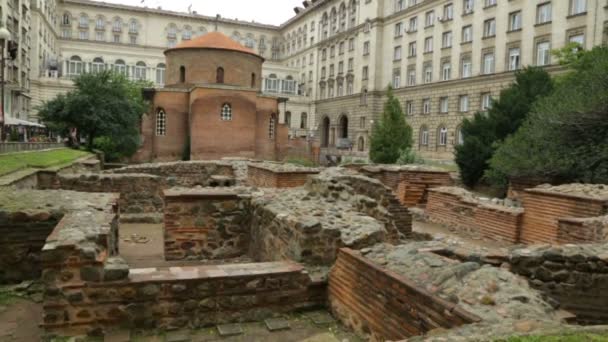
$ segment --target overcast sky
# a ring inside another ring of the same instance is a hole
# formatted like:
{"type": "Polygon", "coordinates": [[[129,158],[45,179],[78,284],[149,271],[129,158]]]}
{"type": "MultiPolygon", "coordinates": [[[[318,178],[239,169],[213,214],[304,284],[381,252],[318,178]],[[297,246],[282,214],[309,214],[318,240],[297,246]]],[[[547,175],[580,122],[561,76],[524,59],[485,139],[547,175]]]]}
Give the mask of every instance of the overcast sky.
{"type": "Polygon", "coordinates": [[[103,0],[106,2],[137,6],[144,6],[156,8],[160,6],[164,9],[183,12],[187,12],[190,5],[192,5],[192,10],[197,12],[203,15],[214,16],[218,14],[225,18],[236,19],[248,21],[255,21],[261,23],[279,25],[295,15],[292,9],[296,6],[302,6],[302,0],[195,0],[143,0],[123,0],[103,0]]]}

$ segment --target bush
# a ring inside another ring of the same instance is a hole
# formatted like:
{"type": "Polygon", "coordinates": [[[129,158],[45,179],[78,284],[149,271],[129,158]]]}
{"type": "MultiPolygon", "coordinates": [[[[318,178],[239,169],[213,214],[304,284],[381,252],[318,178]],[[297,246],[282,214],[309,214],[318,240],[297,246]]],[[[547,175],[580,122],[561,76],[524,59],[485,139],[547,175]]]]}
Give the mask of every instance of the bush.
{"type": "Polygon", "coordinates": [[[415,164],[423,164],[425,160],[421,158],[413,149],[409,148],[403,150],[402,151],[396,163],[400,165],[415,164]]]}

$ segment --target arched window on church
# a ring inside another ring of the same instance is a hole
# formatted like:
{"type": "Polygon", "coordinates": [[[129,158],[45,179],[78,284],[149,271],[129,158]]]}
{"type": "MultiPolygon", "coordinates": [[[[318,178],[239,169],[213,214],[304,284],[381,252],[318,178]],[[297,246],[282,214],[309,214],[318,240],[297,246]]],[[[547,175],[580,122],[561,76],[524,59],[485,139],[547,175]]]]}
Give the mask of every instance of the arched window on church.
{"type": "Polygon", "coordinates": [[[217,69],[216,76],[216,83],[221,84],[225,83],[224,82],[224,70],[222,67],[218,67],[217,69]]]}
{"type": "Polygon", "coordinates": [[[251,87],[254,88],[256,87],[256,75],[257,74],[253,73],[251,75],[251,87]]]}
{"type": "Polygon", "coordinates": [[[275,139],[276,121],[276,115],[274,114],[272,114],[269,121],[269,137],[272,141],[273,140],[275,139]]]}
{"type": "Polygon", "coordinates": [[[159,136],[165,136],[166,134],[166,114],[164,110],[163,109],[159,109],[157,113],[156,120],[156,135],[159,136]]]}
{"type": "Polygon", "coordinates": [[[181,66],[180,69],[180,83],[185,83],[186,77],[186,70],[185,66],[181,66]]]}
{"type": "Polygon", "coordinates": [[[231,121],[232,119],[232,109],[230,104],[226,103],[224,104],[223,104],[221,112],[221,120],[224,121],[231,121]]]}

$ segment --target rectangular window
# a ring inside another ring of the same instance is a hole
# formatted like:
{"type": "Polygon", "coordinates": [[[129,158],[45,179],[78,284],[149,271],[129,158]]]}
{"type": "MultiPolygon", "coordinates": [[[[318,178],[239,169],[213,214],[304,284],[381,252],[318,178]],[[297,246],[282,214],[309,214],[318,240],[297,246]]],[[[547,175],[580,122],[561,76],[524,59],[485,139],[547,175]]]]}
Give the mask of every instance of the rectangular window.
{"type": "Polygon", "coordinates": [[[416,32],[417,30],[417,17],[414,17],[410,19],[409,23],[409,27],[408,32],[416,32]]]}
{"type": "Polygon", "coordinates": [[[445,5],[443,11],[443,16],[442,20],[452,20],[453,18],[453,4],[450,3],[450,4],[445,5]]]}
{"type": "Polygon", "coordinates": [[[368,78],[368,66],[364,66],[362,70],[362,78],[363,80],[367,80],[368,78]]]}
{"type": "Polygon", "coordinates": [[[424,69],[424,83],[431,83],[432,81],[432,67],[431,65],[427,65],[424,69]]]}
{"type": "Polygon", "coordinates": [[[443,97],[441,98],[440,99],[440,113],[448,113],[449,109],[449,98],[447,97],[443,97]]]}
{"type": "Polygon", "coordinates": [[[434,11],[430,11],[425,13],[425,27],[429,27],[434,25],[435,18],[435,14],[434,11]]]}
{"type": "Polygon", "coordinates": [[[79,39],[83,40],[87,40],[88,38],[88,31],[80,31],[79,34],[79,39]]]}
{"type": "Polygon", "coordinates": [[[401,52],[401,46],[396,46],[394,49],[394,60],[397,61],[401,60],[402,55],[401,52]]]}
{"type": "Polygon", "coordinates": [[[537,13],[536,20],[537,24],[541,24],[549,22],[551,22],[552,18],[552,6],[550,2],[542,4],[541,4],[537,6],[537,13]]]}
{"type": "Polygon", "coordinates": [[[496,23],[495,19],[489,19],[485,21],[484,22],[484,37],[491,37],[495,36],[496,32],[496,23]]]}
{"type": "Polygon", "coordinates": [[[584,34],[577,34],[569,37],[569,42],[572,43],[576,43],[580,45],[582,47],[584,47],[584,34]]]}
{"type": "Polygon", "coordinates": [[[451,63],[447,62],[445,63],[443,63],[442,70],[442,80],[445,81],[450,80],[451,78],[451,63]]]}
{"type": "Polygon", "coordinates": [[[495,67],[495,62],[494,53],[485,53],[483,57],[483,74],[490,74],[494,73],[495,67]]]}
{"type": "Polygon", "coordinates": [[[393,72],[393,88],[398,89],[396,88],[400,88],[400,82],[401,74],[400,69],[395,69],[393,72]]]}
{"type": "Polygon", "coordinates": [[[442,48],[450,48],[452,45],[452,31],[447,31],[449,32],[444,32],[442,36],[442,48]]]}
{"type": "Polygon", "coordinates": [[[355,42],[354,38],[350,38],[352,39],[349,39],[349,47],[348,45],[349,51],[353,51],[355,47],[355,42]]]}
{"type": "Polygon", "coordinates": [[[415,86],[416,84],[416,70],[414,69],[409,69],[408,72],[407,85],[410,86],[415,86]]]}
{"type": "Polygon", "coordinates": [[[431,112],[431,100],[427,98],[428,99],[423,99],[423,114],[430,114],[431,112]]]}
{"type": "Polygon", "coordinates": [[[340,56],[342,54],[344,54],[344,42],[340,42],[339,47],[339,52],[340,56]]]}
{"type": "Polygon", "coordinates": [[[137,44],[137,36],[135,35],[130,35],[130,44],[137,44]]]}
{"type": "Polygon", "coordinates": [[[473,12],[474,8],[474,0],[463,0],[463,14],[469,14],[473,12]]]}
{"type": "Polygon", "coordinates": [[[406,114],[409,115],[414,115],[415,113],[415,109],[414,102],[412,101],[407,101],[406,104],[406,114]]]}
{"type": "Polygon", "coordinates": [[[509,15],[509,31],[521,30],[522,26],[522,15],[521,11],[516,11],[518,12],[514,12],[509,15]]]}
{"type": "Polygon", "coordinates": [[[348,63],[348,71],[352,71],[353,69],[354,64],[354,60],[353,58],[349,58],[348,63]]]}
{"type": "Polygon", "coordinates": [[[106,40],[104,38],[104,32],[96,32],[96,41],[102,41],[106,40]]]}
{"type": "Polygon", "coordinates": [[[540,42],[538,43],[537,44],[537,56],[536,65],[541,66],[549,65],[550,63],[550,43],[548,42],[540,42]]]}
{"type": "Polygon", "coordinates": [[[488,7],[493,6],[497,4],[497,0],[485,0],[484,3],[485,7],[488,7]]]}
{"type": "Polygon", "coordinates": [[[411,42],[409,45],[408,51],[408,55],[409,57],[413,57],[416,56],[417,51],[416,44],[417,46],[416,42],[411,42]]]}
{"type": "Polygon", "coordinates": [[[113,42],[116,43],[120,43],[120,35],[115,35],[117,34],[113,35],[113,42]]]}
{"type": "Polygon", "coordinates": [[[587,0],[569,0],[571,1],[570,8],[570,15],[575,15],[585,13],[587,10],[587,0]]]}
{"type": "Polygon", "coordinates": [[[481,96],[481,110],[484,111],[485,111],[491,108],[491,94],[489,93],[483,93],[481,96]]]}
{"type": "Polygon", "coordinates": [[[520,48],[513,48],[509,49],[509,69],[510,71],[517,70],[520,68],[520,59],[521,61],[520,54],[520,48]]]}
{"type": "Polygon", "coordinates": [[[401,11],[401,10],[405,9],[406,0],[396,0],[395,3],[395,12],[401,11]]]}
{"type": "Polygon", "coordinates": [[[364,42],[363,49],[363,55],[369,55],[370,51],[370,43],[371,42],[368,41],[364,42]]]}
{"type": "Polygon", "coordinates": [[[427,53],[432,52],[433,50],[433,37],[428,37],[426,38],[425,39],[424,52],[427,53]]]}
{"type": "Polygon", "coordinates": [[[462,95],[459,97],[460,111],[461,112],[468,112],[469,110],[469,99],[468,95],[462,95]]]}
{"type": "Polygon", "coordinates": [[[472,25],[469,25],[462,28],[462,42],[464,43],[471,42],[473,38],[472,25]]]}
{"type": "Polygon", "coordinates": [[[397,37],[401,37],[403,33],[403,24],[404,23],[400,22],[396,24],[395,25],[395,30],[394,35],[397,39],[397,37]]]}
{"type": "Polygon", "coordinates": [[[344,62],[342,61],[340,61],[338,65],[338,72],[339,74],[343,74],[344,70],[343,71],[344,67],[344,62]]]}
{"type": "Polygon", "coordinates": [[[472,63],[470,58],[464,58],[462,61],[462,78],[468,78],[472,76],[472,63]]]}

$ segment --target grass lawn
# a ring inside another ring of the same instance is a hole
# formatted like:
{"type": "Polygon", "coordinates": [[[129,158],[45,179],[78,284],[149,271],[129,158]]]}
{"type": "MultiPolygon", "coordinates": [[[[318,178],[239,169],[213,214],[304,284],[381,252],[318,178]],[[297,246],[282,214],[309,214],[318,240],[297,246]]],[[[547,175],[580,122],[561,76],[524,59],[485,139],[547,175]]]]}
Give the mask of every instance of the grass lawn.
{"type": "Polygon", "coordinates": [[[64,148],[65,149],[60,149],[45,151],[24,152],[5,154],[0,155],[0,176],[14,172],[24,168],[45,168],[64,164],[85,156],[90,154],[88,152],[64,148]]]}

